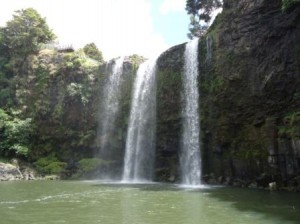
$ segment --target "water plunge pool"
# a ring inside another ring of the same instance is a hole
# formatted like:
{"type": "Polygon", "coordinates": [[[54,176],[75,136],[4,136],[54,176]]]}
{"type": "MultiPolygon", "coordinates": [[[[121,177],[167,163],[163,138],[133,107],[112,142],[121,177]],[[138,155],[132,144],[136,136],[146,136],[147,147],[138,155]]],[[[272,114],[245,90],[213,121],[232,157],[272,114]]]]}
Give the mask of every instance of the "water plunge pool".
{"type": "Polygon", "coordinates": [[[30,181],[26,182],[0,182],[0,208],[1,224],[50,224],[54,223],[91,224],[97,223],[106,224],[198,224],[213,224],[217,223],[228,224],[237,223],[254,224],[296,224],[300,219],[300,195],[296,193],[272,192],[261,190],[240,189],[220,187],[212,188],[183,188],[179,185],[161,184],[135,184],[103,183],[99,181],[30,181]]]}

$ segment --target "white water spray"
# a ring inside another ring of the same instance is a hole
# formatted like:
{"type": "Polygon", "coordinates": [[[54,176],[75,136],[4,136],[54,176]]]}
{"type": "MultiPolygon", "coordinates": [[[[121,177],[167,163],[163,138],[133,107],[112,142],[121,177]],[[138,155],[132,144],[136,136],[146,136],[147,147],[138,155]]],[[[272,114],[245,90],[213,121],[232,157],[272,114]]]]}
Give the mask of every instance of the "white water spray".
{"type": "Polygon", "coordinates": [[[104,95],[103,100],[101,103],[101,117],[99,125],[100,141],[100,156],[104,158],[109,157],[110,151],[108,146],[109,138],[110,134],[115,131],[115,122],[119,112],[119,107],[121,95],[121,83],[122,78],[123,68],[124,57],[121,57],[114,61],[111,72],[106,83],[104,87],[104,91],[105,97],[104,95]]]}
{"type": "Polygon", "coordinates": [[[185,60],[184,68],[183,83],[183,97],[184,107],[182,112],[183,116],[183,125],[182,144],[180,160],[182,179],[182,184],[187,185],[191,185],[195,186],[201,184],[201,168],[200,145],[200,141],[199,136],[200,132],[199,113],[198,100],[199,102],[198,81],[198,39],[195,39],[186,45],[184,56],[185,60]]]}
{"type": "Polygon", "coordinates": [[[155,75],[156,71],[156,60],[154,61],[148,61],[140,65],[135,79],[129,124],[127,135],[123,174],[123,182],[143,182],[152,180],[154,163],[155,145],[156,112],[156,79],[155,75]]]}

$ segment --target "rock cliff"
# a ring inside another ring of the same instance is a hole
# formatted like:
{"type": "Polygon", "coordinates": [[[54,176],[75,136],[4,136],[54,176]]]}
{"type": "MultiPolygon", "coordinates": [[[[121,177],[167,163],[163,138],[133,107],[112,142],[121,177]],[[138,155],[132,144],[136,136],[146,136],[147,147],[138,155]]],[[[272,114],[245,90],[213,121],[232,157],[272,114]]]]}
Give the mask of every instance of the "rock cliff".
{"type": "MultiPolygon", "coordinates": [[[[224,4],[223,12],[218,16],[205,37],[201,39],[199,50],[200,76],[199,76],[201,132],[204,179],[210,182],[218,182],[246,186],[252,183],[267,186],[268,182],[277,181],[282,187],[294,183],[300,169],[300,130],[300,73],[300,6],[296,5],[283,13],[280,0],[235,1],[227,0],[224,4]]],[[[179,45],[164,53],[158,61],[158,114],[157,153],[158,157],[157,168],[159,179],[171,180],[178,176],[177,168],[180,142],[180,95],[184,45],[179,45]]]]}

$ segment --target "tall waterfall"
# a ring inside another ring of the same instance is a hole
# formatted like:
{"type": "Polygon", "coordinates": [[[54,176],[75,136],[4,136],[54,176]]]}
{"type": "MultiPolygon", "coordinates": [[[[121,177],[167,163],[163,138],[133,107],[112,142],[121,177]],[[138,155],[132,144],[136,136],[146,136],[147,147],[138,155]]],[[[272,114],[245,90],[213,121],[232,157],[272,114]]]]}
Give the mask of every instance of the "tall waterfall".
{"type": "Polygon", "coordinates": [[[199,137],[200,129],[198,100],[199,102],[198,81],[197,82],[198,74],[198,39],[195,39],[186,45],[184,56],[185,60],[184,68],[183,83],[183,98],[184,105],[182,113],[183,115],[183,123],[182,146],[180,159],[182,179],[182,183],[186,185],[201,185],[201,168],[200,145],[200,141],[199,137]]]}
{"type": "Polygon", "coordinates": [[[111,71],[105,84],[104,89],[103,95],[105,94],[101,103],[101,123],[99,123],[99,128],[100,154],[101,157],[106,159],[110,157],[110,153],[109,144],[110,135],[115,131],[115,123],[119,110],[119,105],[121,94],[121,82],[122,78],[123,68],[124,57],[120,57],[114,61],[112,66],[111,71]]]}
{"type": "Polygon", "coordinates": [[[135,79],[129,124],[128,128],[126,144],[126,148],[123,173],[123,181],[128,182],[137,182],[152,181],[154,163],[155,143],[156,113],[156,79],[155,75],[156,71],[156,60],[154,61],[148,61],[140,65],[135,79]]]}

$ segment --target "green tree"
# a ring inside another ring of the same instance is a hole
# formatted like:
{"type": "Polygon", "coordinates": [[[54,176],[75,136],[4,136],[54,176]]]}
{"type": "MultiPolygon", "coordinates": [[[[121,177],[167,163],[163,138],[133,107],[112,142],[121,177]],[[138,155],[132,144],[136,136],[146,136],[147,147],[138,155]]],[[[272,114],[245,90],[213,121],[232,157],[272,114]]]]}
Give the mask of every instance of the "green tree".
{"type": "Polygon", "coordinates": [[[40,48],[40,44],[46,43],[55,39],[55,36],[52,31],[48,26],[45,19],[41,17],[37,11],[31,8],[16,11],[14,15],[12,20],[8,21],[2,32],[2,40],[4,45],[8,50],[11,56],[18,56],[25,57],[31,54],[34,54],[38,52],[40,48]]]}
{"type": "Polygon", "coordinates": [[[13,75],[11,70],[10,67],[9,60],[10,62],[9,52],[7,47],[4,43],[4,28],[0,27],[0,107],[5,108],[7,108],[11,106],[13,102],[13,90],[11,87],[11,79],[13,75]]]}
{"type": "Polygon", "coordinates": [[[146,58],[140,55],[134,54],[130,56],[129,55],[129,59],[133,65],[133,66],[136,70],[139,66],[141,64],[146,61],[146,58]]]}
{"type": "Polygon", "coordinates": [[[191,40],[194,37],[199,37],[203,35],[208,27],[208,25],[211,20],[213,11],[222,6],[222,0],[187,0],[186,3],[186,10],[189,15],[191,15],[190,20],[189,31],[188,36],[191,40]]]}
{"type": "Polygon", "coordinates": [[[93,59],[100,62],[101,63],[105,62],[104,61],[103,58],[102,53],[97,47],[94,43],[90,43],[86,45],[85,45],[83,49],[85,54],[92,59],[93,59]]]}
{"type": "Polygon", "coordinates": [[[25,119],[21,119],[17,118],[17,114],[16,111],[13,117],[0,108],[0,140],[1,138],[0,145],[0,157],[4,157],[27,156],[30,148],[30,136],[32,132],[32,126],[30,118],[25,119]]]}
{"type": "Polygon", "coordinates": [[[41,45],[50,41],[54,40],[55,36],[49,28],[44,18],[41,17],[36,10],[29,8],[16,11],[13,16],[13,19],[7,22],[5,27],[0,27],[0,106],[3,108],[8,108],[17,103],[18,101],[16,96],[16,92],[21,89],[25,89],[28,78],[25,76],[30,73],[30,69],[27,68],[31,61],[30,56],[38,53],[41,45]]]}

